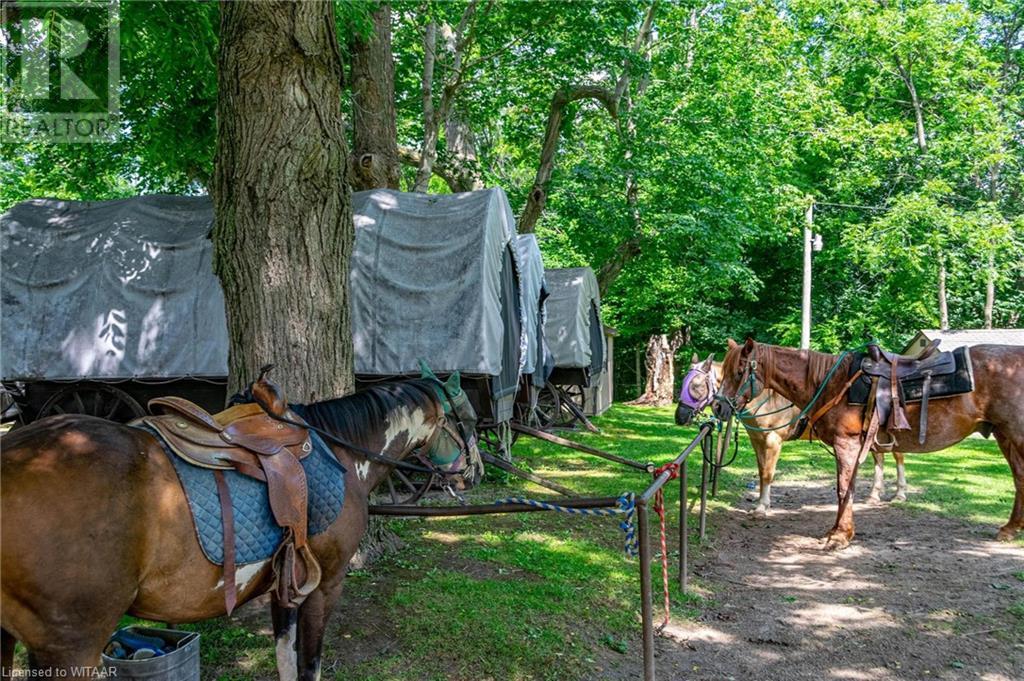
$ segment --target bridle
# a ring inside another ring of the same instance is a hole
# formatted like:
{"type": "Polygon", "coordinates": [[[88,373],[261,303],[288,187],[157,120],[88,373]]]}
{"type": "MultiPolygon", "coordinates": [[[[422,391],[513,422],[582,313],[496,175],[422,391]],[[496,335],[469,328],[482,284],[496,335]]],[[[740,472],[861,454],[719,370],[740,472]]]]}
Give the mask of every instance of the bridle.
{"type": "Polygon", "coordinates": [[[738,416],[744,416],[744,407],[752,400],[763,392],[766,380],[757,378],[757,370],[759,365],[756,355],[758,346],[755,344],[749,356],[736,393],[731,397],[720,391],[714,396],[714,400],[726,404],[738,416]],[[746,395],[741,406],[740,400],[746,395]]]}
{"type": "MultiPolygon", "coordinates": [[[[434,376],[422,379],[434,382],[442,411],[438,425],[431,437],[420,447],[414,449],[411,455],[419,461],[420,466],[405,459],[397,459],[364,448],[322,428],[308,423],[301,419],[295,420],[276,414],[264,404],[260,405],[269,417],[287,424],[308,430],[336,445],[357,452],[369,461],[409,471],[434,475],[447,479],[462,476],[468,471],[472,464],[470,441],[462,419],[467,411],[473,412],[463,390],[453,398],[442,381],[434,376]],[[446,435],[449,442],[457,442],[457,452],[440,454],[441,433],[446,435]],[[449,465],[465,454],[466,465],[457,470],[442,470],[442,466],[449,465]],[[456,416],[457,432],[453,432],[448,417],[449,412],[456,416]]],[[[242,393],[233,397],[231,401],[257,401],[249,388],[242,393]]],[[[261,369],[261,378],[270,368],[261,369]]],[[[471,420],[475,421],[475,411],[471,420]]]]}

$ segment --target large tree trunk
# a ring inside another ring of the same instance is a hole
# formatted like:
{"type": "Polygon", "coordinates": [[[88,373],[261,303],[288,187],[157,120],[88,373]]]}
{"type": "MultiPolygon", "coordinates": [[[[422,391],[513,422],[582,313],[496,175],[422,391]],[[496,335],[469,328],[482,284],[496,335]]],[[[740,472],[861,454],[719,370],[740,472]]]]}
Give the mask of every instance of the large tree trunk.
{"type": "Polygon", "coordinates": [[[382,188],[399,189],[401,167],[398,149],[394,89],[394,69],[391,34],[391,6],[385,2],[372,15],[374,30],[368,38],[356,36],[350,41],[353,135],[353,166],[352,181],[354,190],[382,188]]]}
{"type": "Polygon", "coordinates": [[[271,362],[278,366],[273,376],[293,402],[308,402],[345,395],[353,390],[353,361],[348,294],[349,260],[353,238],[346,145],[340,108],[342,68],[331,1],[279,2],[224,2],[221,7],[216,165],[214,181],[215,221],[213,232],[214,266],[223,286],[229,333],[229,390],[233,392],[255,378],[260,367],[271,362]]]}
{"type": "Polygon", "coordinates": [[[657,334],[650,337],[647,344],[645,364],[647,375],[644,391],[632,404],[655,406],[665,406],[673,403],[675,398],[674,387],[674,353],[685,343],[685,331],[678,331],[670,336],[666,334],[657,334]]]}

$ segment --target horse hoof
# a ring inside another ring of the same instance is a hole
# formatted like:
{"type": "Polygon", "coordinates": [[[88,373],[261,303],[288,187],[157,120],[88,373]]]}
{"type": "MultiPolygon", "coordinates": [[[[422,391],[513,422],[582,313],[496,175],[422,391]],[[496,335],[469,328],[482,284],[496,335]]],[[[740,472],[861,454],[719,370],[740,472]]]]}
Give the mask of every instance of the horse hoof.
{"type": "Polygon", "coordinates": [[[1006,542],[1014,540],[1018,532],[1017,528],[1011,528],[1003,527],[998,532],[995,538],[998,541],[1006,542]]]}
{"type": "Polygon", "coordinates": [[[841,534],[834,534],[826,537],[826,544],[825,549],[828,551],[837,551],[846,549],[850,545],[851,541],[849,538],[841,534]]]}
{"type": "Polygon", "coordinates": [[[903,502],[907,501],[907,495],[904,493],[899,493],[891,500],[894,502],[903,502]]]}
{"type": "Polygon", "coordinates": [[[766,520],[768,516],[768,510],[762,507],[757,507],[750,512],[751,518],[758,520],[766,520]]]}
{"type": "Polygon", "coordinates": [[[867,497],[866,502],[869,504],[877,504],[881,503],[880,495],[872,494],[867,497]]]}

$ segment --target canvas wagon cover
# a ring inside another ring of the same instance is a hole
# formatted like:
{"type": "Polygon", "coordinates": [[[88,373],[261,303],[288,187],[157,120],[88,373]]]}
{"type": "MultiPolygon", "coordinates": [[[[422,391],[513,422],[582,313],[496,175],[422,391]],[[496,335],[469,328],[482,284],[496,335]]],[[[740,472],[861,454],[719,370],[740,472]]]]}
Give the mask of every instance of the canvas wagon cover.
{"type": "MultiPolygon", "coordinates": [[[[208,197],[145,196],[113,201],[85,202],[44,199],[21,202],[0,217],[0,294],[0,375],[4,380],[208,376],[226,376],[228,345],[223,293],[212,268],[212,206],[208,197]]],[[[458,195],[433,196],[381,191],[354,194],[356,233],[351,274],[356,373],[388,375],[418,373],[418,358],[426,358],[436,370],[502,376],[497,391],[515,387],[526,341],[519,303],[521,296],[510,209],[501,189],[458,195]]]]}
{"type": "Polygon", "coordinates": [[[553,356],[556,368],[590,368],[594,375],[603,370],[604,356],[604,340],[600,325],[600,296],[597,280],[591,267],[578,268],[550,269],[545,272],[545,279],[550,296],[547,301],[544,335],[553,356]]]}
{"type": "Polygon", "coordinates": [[[524,294],[523,308],[526,333],[526,349],[523,374],[533,374],[539,363],[543,363],[543,310],[541,306],[542,297],[547,295],[544,277],[545,273],[542,256],[535,234],[524,234],[517,237],[517,248],[519,255],[524,294]]]}
{"type": "Polygon", "coordinates": [[[433,195],[375,190],[353,194],[356,240],[352,261],[353,327],[357,375],[386,375],[419,373],[419,358],[427,359],[434,370],[507,377],[502,388],[515,387],[525,357],[526,331],[519,302],[523,297],[518,259],[514,244],[514,220],[507,198],[500,187],[461,194],[433,195]]]}
{"type": "Polygon", "coordinates": [[[212,226],[212,209],[208,197],[147,196],[113,201],[85,202],[44,199],[21,202],[0,217],[0,290],[2,297],[0,332],[0,373],[4,379],[144,376],[148,377],[225,376],[228,346],[223,298],[218,279],[213,275],[208,234],[212,226]]]}

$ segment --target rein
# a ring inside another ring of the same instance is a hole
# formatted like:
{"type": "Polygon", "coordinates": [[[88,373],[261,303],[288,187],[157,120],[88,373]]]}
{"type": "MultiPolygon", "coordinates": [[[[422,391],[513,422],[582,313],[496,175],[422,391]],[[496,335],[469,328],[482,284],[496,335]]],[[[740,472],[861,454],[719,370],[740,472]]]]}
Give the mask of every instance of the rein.
{"type": "MultiPolygon", "coordinates": [[[[778,426],[765,428],[744,424],[747,429],[759,432],[769,432],[789,428],[801,420],[805,419],[821,398],[825,389],[831,381],[835,373],[842,364],[846,357],[867,347],[868,342],[855,348],[845,350],[840,354],[819,385],[810,402],[791,419],[787,422],[778,426]]],[[[756,386],[757,361],[755,357],[748,362],[746,377],[740,381],[752,390],[750,400],[762,392],[767,381],[767,373],[764,377],[761,390],[753,391],[756,386]]],[[[731,398],[721,392],[715,395],[715,399],[725,403],[742,419],[754,419],[758,417],[752,412],[737,406],[735,400],[740,395],[739,390],[736,395],[731,398]]],[[[840,395],[836,397],[824,406],[824,412],[820,409],[812,416],[815,421],[837,403],[839,398],[853,384],[853,380],[849,381],[840,395]]]]}
{"type": "MultiPolygon", "coordinates": [[[[405,460],[391,458],[381,453],[374,452],[351,442],[331,432],[303,421],[295,421],[264,408],[267,415],[278,421],[314,432],[336,445],[359,453],[369,461],[413,472],[435,474],[444,477],[461,474],[465,469],[458,471],[441,471],[439,467],[422,459],[422,447],[415,450],[417,458],[423,465],[418,465],[405,460]]],[[[431,447],[442,429],[448,431],[447,417],[442,413],[440,424],[434,434],[424,446],[431,447]]],[[[467,466],[469,445],[462,435],[462,424],[459,420],[458,428],[462,445],[460,452],[467,454],[467,466]]],[[[442,382],[435,378],[434,380],[440,385],[442,393],[454,412],[454,405],[449,394],[442,382]]]]}

